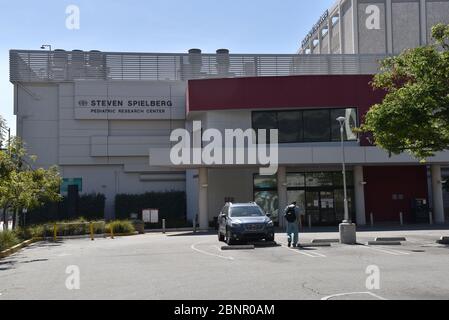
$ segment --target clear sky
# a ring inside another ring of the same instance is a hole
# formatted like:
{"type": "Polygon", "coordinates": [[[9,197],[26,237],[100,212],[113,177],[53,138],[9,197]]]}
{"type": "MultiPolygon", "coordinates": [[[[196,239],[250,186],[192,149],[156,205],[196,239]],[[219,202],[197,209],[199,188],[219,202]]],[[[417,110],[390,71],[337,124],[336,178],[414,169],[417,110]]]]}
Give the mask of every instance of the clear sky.
{"type": "Polygon", "coordinates": [[[233,53],[295,53],[301,41],[324,11],[333,4],[335,0],[230,0],[226,1],[210,0],[76,0],[71,1],[59,0],[24,0],[20,1],[0,0],[0,114],[6,118],[10,127],[15,131],[15,116],[13,116],[13,89],[9,81],[9,49],[39,49],[42,44],[51,44],[53,48],[111,51],[152,52],[185,52],[191,48],[200,48],[208,54],[220,48],[228,48],[233,53]],[[66,7],[73,4],[80,8],[80,30],[70,30],[66,28],[66,7]]]}

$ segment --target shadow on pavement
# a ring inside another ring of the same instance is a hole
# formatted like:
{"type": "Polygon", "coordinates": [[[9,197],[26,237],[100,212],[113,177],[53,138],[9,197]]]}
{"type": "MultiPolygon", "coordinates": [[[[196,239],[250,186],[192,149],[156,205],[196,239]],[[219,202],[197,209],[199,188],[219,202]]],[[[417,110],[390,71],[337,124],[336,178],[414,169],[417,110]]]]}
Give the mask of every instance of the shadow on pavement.
{"type": "Polygon", "coordinates": [[[197,236],[206,236],[217,235],[217,233],[215,232],[209,231],[211,232],[195,232],[197,233],[191,232],[184,232],[173,234],[167,234],[167,237],[180,237],[197,236]]]}

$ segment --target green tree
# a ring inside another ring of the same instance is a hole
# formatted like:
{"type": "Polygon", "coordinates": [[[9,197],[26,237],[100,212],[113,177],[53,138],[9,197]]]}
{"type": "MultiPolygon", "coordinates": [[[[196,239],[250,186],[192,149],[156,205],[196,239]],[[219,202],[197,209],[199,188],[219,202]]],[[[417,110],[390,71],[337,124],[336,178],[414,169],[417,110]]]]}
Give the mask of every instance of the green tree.
{"type": "Polygon", "coordinates": [[[432,28],[432,34],[435,44],[407,50],[397,56],[385,59],[381,65],[381,72],[374,77],[373,87],[385,91],[386,95],[382,103],[373,106],[367,114],[361,131],[372,133],[376,144],[391,154],[398,154],[406,152],[423,161],[437,152],[447,150],[449,146],[449,25],[439,24],[432,28]]]}
{"type": "Polygon", "coordinates": [[[0,206],[2,209],[2,218],[5,227],[7,222],[7,211],[10,210],[14,212],[13,224],[16,225],[16,213],[22,212],[22,209],[32,209],[43,205],[45,201],[57,201],[61,199],[59,192],[59,188],[61,181],[57,167],[52,167],[48,169],[40,168],[36,169],[32,167],[36,157],[28,156],[22,142],[17,138],[13,138],[8,145],[7,149],[0,151],[0,206]]]}

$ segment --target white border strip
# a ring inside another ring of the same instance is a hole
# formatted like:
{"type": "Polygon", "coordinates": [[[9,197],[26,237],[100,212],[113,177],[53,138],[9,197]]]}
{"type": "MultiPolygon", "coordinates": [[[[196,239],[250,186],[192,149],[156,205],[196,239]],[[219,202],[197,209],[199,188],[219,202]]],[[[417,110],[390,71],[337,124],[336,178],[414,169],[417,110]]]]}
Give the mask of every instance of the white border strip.
{"type": "Polygon", "coordinates": [[[205,244],[203,243],[196,243],[198,244],[193,244],[191,245],[191,249],[199,253],[204,254],[210,256],[212,256],[227,260],[234,260],[234,258],[232,257],[224,256],[216,254],[211,253],[206,251],[201,250],[195,247],[198,245],[205,244]]]}
{"type": "Polygon", "coordinates": [[[354,295],[359,295],[363,294],[365,295],[369,295],[377,299],[382,300],[389,300],[371,292],[351,292],[349,293],[342,293],[328,296],[321,299],[321,300],[326,301],[324,300],[329,300],[333,298],[345,296],[354,295]]]}
{"type": "Polygon", "coordinates": [[[282,245],[282,247],[290,251],[307,256],[313,258],[325,258],[326,256],[322,254],[314,252],[308,252],[302,251],[298,249],[292,249],[284,245],[282,245]]]}

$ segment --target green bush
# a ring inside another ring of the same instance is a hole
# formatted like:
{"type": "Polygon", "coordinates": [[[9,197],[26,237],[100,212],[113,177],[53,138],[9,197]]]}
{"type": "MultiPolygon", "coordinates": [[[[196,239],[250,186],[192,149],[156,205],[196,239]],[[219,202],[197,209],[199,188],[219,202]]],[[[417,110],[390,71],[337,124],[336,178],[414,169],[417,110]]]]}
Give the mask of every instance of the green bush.
{"type": "Polygon", "coordinates": [[[186,196],[185,192],[171,191],[167,192],[154,192],[137,195],[120,194],[116,196],[115,201],[116,219],[129,219],[132,213],[138,213],[138,219],[142,219],[142,210],[147,209],[159,209],[159,223],[150,225],[151,227],[158,228],[162,228],[162,219],[166,219],[166,224],[167,228],[173,228],[179,226],[184,226],[186,222],[186,196]]]}
{"type": "Polygon", "coordinates": [[[134,233],[135,229],[132,222],[127,220],[115,220],[117,221],[112,221],[106,225],[105,230],[106,228],[106,232],[110,232],[112,227],[113,232],[116,234],[127,234],[134,233]]]}
{"type": "MultiPolygon", "coordinates": [[[[57,228],[57,237],[66,236],[75,236],[86,235],[90,234],[90,223],[82,218],[77,220],[72,221],[56,222],[57,228]]],[[[45,238],[54,236],[54,227],[55,223],[47,223],[49,224],[36,225],[25,228],[26,231],[21,232],[30,238],[45,238]]],[[[101,234],[105,233],[105,221],[92,221],[94,234],[101,234]]]]}
{"type": "Polygon", "coordinates": [[[0,251],[3,251],[12,247],[20,243],[20,240],[14,232],[8,230],[6,231],[0,231],[0,251]]]}
{"type": "Polygon", "coordinates": [[[25,221],[27,225],[33,225],[47,223],[53,221],[73,220],[82,217],[92,220],[104,219],[105,209],[105,203],[106,197],[102,194],[89,194],[85,195],[80,195],[78,202],[78,213],[76,217],[69,217],[68,210],[68,200],[65,196],[61,202],[48,202],[39,208],[29,211],[26,215],[25,221]]]}

